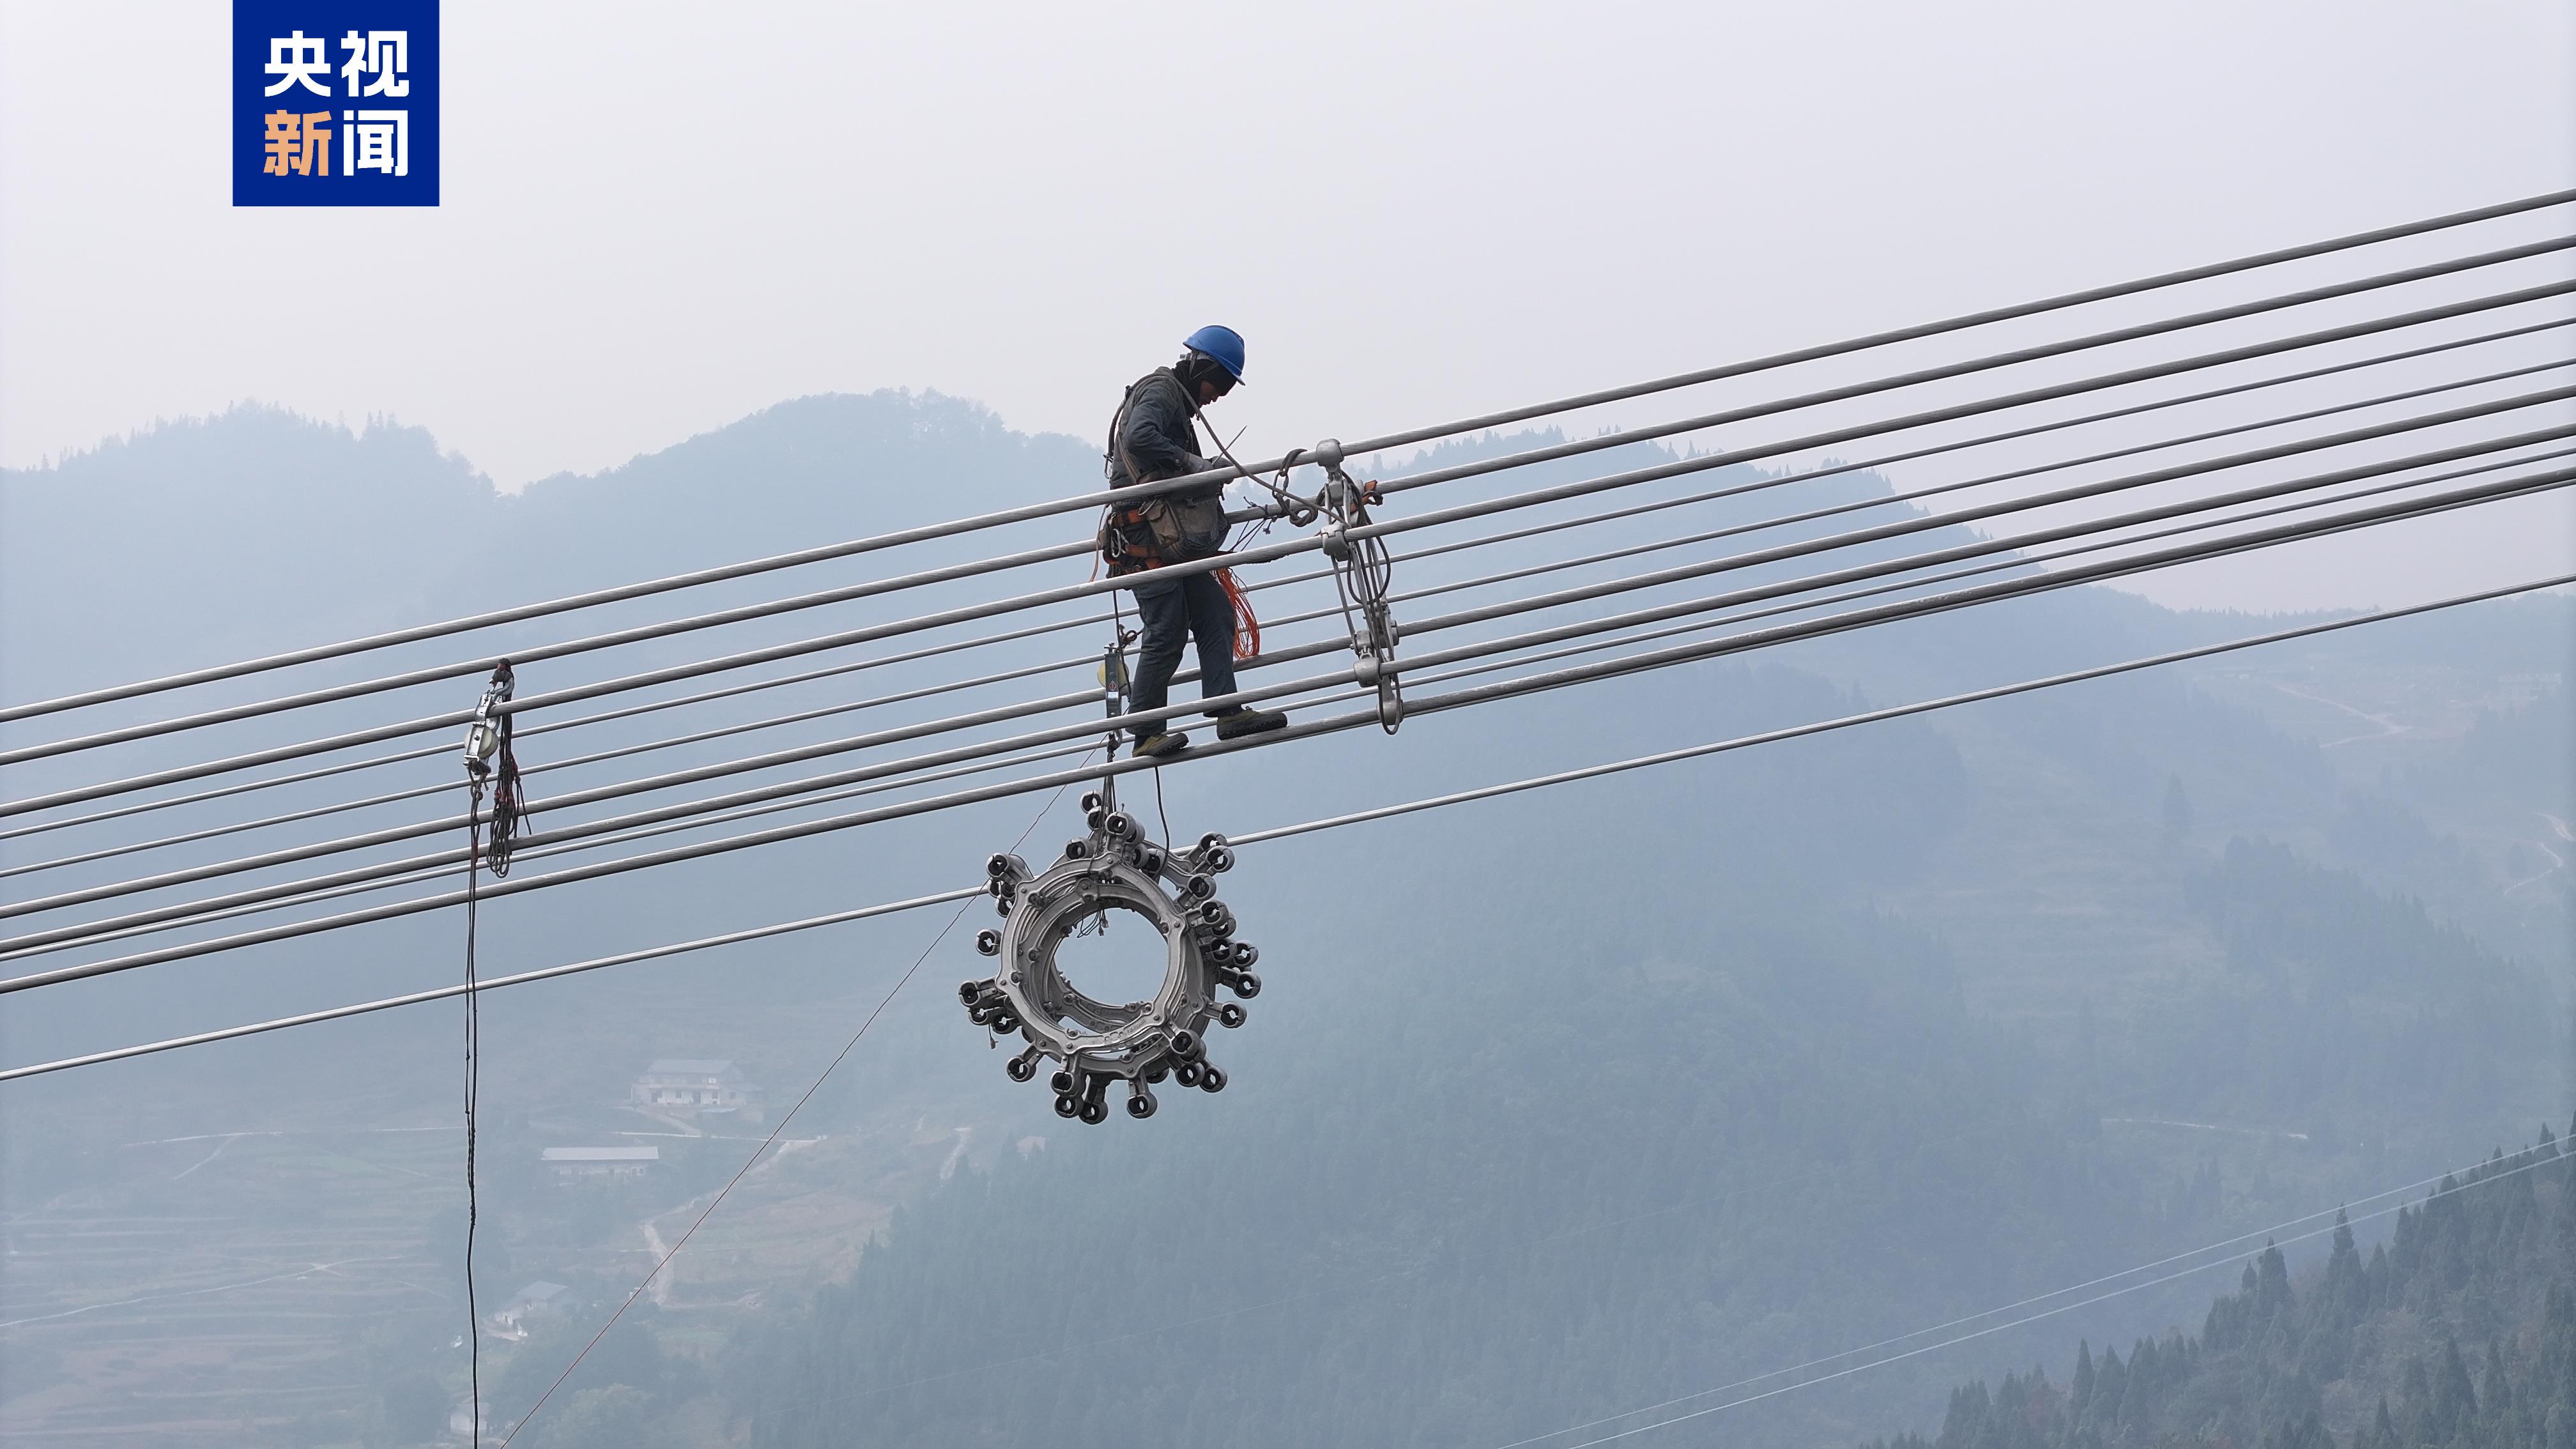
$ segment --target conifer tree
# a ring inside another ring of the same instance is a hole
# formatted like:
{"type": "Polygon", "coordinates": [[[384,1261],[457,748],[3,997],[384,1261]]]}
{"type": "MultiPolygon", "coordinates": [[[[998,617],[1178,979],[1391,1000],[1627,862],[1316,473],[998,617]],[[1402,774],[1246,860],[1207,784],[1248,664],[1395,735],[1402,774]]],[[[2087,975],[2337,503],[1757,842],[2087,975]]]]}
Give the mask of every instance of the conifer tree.
{"type": "Polygon", "coordinates": [[[2473,1427],[2477,1409],[2477,1399],[2466,1364],[2459,1351],[2456,1338],[2446,1337],[2443,1361],[2434,1379],[2429,1438],[2436,1444],[2448,1444],[2473,1427]]]}
{"type": "Polygon", "coordinates": [[[2107,1439],[2111,1428],[2119,1422],[2119,1412],[2126,1385],[2126,1371],[2114,1348],[2107,1346],[2100,1361],[2089,1417],[2090,1423],[2103,1430],[2107,1439]]]}

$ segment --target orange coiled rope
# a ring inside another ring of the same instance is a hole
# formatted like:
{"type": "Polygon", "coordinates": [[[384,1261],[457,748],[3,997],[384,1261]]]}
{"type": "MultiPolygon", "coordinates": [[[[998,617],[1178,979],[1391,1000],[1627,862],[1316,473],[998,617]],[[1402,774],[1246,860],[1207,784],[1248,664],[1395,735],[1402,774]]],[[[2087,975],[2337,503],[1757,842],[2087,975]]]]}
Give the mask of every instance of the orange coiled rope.
{"type": "Polygon", "coordinates": [[[1252,659],[1260,653],[1261,643],[1260,624],[1251,602],[1230,568],[1215,570],[1214,574],[1233,606],[1236,624],[1232,656],[1239,661],[1252,659]]]}

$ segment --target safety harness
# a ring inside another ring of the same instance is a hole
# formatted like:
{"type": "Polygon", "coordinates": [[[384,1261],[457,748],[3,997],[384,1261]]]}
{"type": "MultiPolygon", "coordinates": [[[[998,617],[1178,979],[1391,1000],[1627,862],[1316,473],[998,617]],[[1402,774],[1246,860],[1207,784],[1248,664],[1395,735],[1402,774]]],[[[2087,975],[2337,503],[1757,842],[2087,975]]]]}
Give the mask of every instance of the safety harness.
{"type": "MultiPolygon", "coordinates": [[[[1127,503],[1110,504],[1100,535],[1100,549],[1113,577],[1208,557],[1224,552],[1226,525],[1221,488],[1200,497],[1166,493],[1127,503]]],[[[1138,390],[1161,379],[1180,393],[1194,421],[1202,418],[1197,404],[1172,368],[1160,368],[1129,387],[1113,417],[1110,433],[1112,456],[1131,484],[1151,481],[1137,464],[1125,437],[1125,421],[1138,390]]]]}

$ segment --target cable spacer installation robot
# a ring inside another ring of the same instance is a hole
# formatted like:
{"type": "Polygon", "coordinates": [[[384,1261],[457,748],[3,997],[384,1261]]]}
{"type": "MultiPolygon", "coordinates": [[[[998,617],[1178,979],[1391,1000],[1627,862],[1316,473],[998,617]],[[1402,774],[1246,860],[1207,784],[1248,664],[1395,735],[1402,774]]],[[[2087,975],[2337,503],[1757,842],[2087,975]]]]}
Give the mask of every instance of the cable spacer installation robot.
{"type": "MultiPolygon", "coordinates": [[[[1051,1077],[1057,1114],[1097,1125],[1109,1116],[1106,1095],[1113,1078],[1126,1081],[1128,1115],[1148,1119],[1158,1109],[1153,1087],[1167,1080],[1213,1093],[1227,1085],[1226,1071],[1206,1058],[1208,1024],[1239,1028],[1248,1017],[1242,1004],[1260,992],[1256,947],[1233,939],[1234,914],[1215,894],[1214,876],[1231,869],[1235,856],[1221,834],[1210,833],[1185,852],[1150,839],[1140,822],[1118,806],[1115,777],[1103,777],[1099,790],[1082,798],[1089,833],[1068,843],[1056,863],[1036,875],[1017,853],[996,854],[987,862],[988,886],[1004,925],[978,933],[976,949],[1000,962],[992,978],[962,982],[959,993],[972,1022],[1002,1036],[1017,1034],[1029,1044],[1004,1065],[1014,1081],[1032,1081],[1044,1060],[1059,1064],[1051,1077]],[[1111,1005],[1082,993],[1064,976],[1055,957],[1065,939],[1114,908],[1143,916],[1164,939],[1166,959],[1163,981],[1150,1000],[1111,1005]],[[1217,1000],[1220,987],[1240,1000],[1217,1000]]],[[[1125,713],[1127,678],[1122,643],[1113,643],[1104,655],[1103,686],[1111,717],[1125,713]]]]}

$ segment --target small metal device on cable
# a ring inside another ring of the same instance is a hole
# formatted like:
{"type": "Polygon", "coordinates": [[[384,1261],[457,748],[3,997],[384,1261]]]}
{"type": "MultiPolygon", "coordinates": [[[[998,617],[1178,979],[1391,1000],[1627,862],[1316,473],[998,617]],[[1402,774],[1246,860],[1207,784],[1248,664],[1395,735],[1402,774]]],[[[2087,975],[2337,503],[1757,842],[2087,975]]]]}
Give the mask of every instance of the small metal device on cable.
{"type": "Polygon", "coordinates": [[[495,763],[499,763],[491,854],[496,876],[504,872],[508,838],[515,828],[518,770],[509,750],[510,716],[504,709],[515,686],[510,664],[505,660],[497,664],[464,741],[463,760],[469,784],[464,991],[465,1004],[464,1171],[467,1200],[464,1271],[469,1323],[469,1381],[471,1442],[479,1447],[481,1424],[479,1376],[480,1322],[474,1270],[474,1252],[479,1204],[476,1177],[479,1100],[479,987],[477,964],[478,908],[477,883],[486,852],[482,835],[482,809],[487,786],[495,783],[495,763]],[[509,801],[505,827],[504,798],[509,801]]]}
{"type": "Polygon", "coordinates": [[[1326,520],[1322,550],[1331,563],[1344,621],[1355,657],[1354,679],[1377,691],[1379,721],[1384,732],[1396,734],[1404,714],[1401,686],[1391,663],[1401,632],[1389,605],[1392,564],[1383,536],[1369,530],[1368,504],[1381,501],[1376,482],[1357,483],[1343,470],[1344,451],[1338,440],[1325,439],[1312,451],[1313,460],[1325,469],[1327,481],[1319,496],[1326,520]]]}

